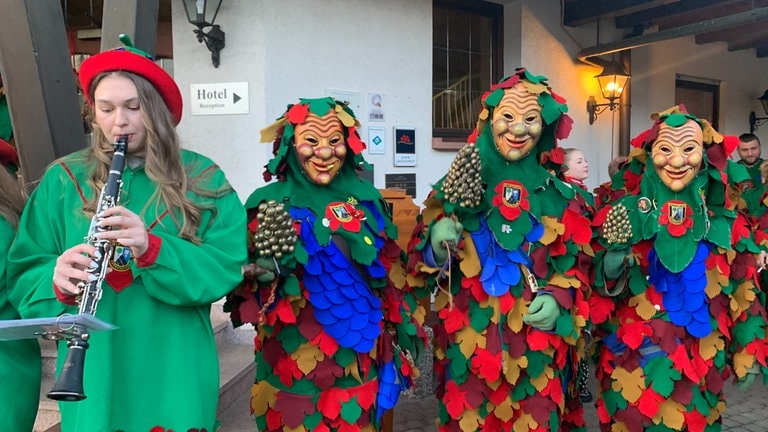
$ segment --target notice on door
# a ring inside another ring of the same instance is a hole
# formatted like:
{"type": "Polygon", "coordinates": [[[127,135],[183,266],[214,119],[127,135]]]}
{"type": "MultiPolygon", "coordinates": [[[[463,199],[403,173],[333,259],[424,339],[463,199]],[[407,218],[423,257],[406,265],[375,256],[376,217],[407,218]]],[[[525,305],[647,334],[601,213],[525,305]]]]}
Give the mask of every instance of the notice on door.
{"type": "Polygon", "coordinates": [[[190,85],[190,106],[192,115],[214,115],[245,114],[249,114],[248,86],[248,82],[234,82],[232,83],[222,83],[194,84],[190,85]]]}

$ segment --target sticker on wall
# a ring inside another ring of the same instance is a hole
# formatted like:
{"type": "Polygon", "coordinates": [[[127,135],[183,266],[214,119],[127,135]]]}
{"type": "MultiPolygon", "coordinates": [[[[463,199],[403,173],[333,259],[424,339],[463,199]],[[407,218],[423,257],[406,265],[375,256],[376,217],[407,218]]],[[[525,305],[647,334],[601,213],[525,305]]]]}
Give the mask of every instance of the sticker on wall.
{"type": "Polygon", "coordinates": [[[394,166],[401,167],[411,167],[416,166],[415,141],[415,128],[404,126],[395,126],[394,131],[395,152],[394,159],[394,166]]]}
{"type": "Polygon", "coordinates": [[[368,126],[368,138],[367,143],[368,149],[368,153],[372,155],[382,155],[386,153],[386,147],[385,126],[368,126]]]}
{"type": "Polygon", "coordinates": [[[381,122],[385,121],[384,100],[384,94],[380,93],[368,93],[368,120],[372,122],[381,122]]]}

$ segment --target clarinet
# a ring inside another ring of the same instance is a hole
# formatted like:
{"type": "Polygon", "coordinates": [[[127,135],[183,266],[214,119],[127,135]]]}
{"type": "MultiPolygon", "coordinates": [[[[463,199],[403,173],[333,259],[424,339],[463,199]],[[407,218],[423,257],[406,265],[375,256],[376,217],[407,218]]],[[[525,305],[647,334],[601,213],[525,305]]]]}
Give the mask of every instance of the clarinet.
{"type": "MultiPolygon", "coordinates": [[[[95,315],[98,303],[102,295],[102,284],[106,276],[109,263],[113,256],[115,245],[112,240],[97,239],[97,234],[108,230],[111,228],[99,226],[101,219],[100,214],[105,210],[116,206],[118,202],[122,184],[122,176],[125,165],[125,153],[127,149],[127,136],[120,136],[113,145],[114,150],[106,183],[102,188],[95,214],[92,218],[88,234],[85,239],[87,243],[95,247],[95,267],[89,267],[86,271],[94,276],[91,281],[78,283],[81,293],[78,301],[79,305],[79,314],[95,315]]],[[[79,401],[86,398],[83,388],[83,375],[85,355],[90,335],[87,327],[77,323],[68,331],[72,334],[67,343],[68,351],[62,370],[53,387],[46,396],[51,399],[61,401],[79,401]]]]}

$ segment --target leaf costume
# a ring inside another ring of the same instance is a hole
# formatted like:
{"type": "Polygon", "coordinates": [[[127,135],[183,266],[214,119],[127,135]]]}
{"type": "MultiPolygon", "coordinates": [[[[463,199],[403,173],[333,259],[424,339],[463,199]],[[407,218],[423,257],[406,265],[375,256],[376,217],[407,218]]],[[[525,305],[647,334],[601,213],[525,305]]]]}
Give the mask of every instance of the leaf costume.
{"type": "MultiPolygon", "coordinates": [[[[134,260],[130,248],[118,247],[105,280],[96,317],[117,326],[117,330],[91,333],[84,371],[84,389],[87,399],[79,402],[61,402],[62,431],[128,431],[147,432],[155,428],[184,431],[215,431],[219,383],[218,357],[210,317],[210,304],[225,295],[239,282],[246,251],[242,241],[242,228],[245,224],[245,213],[241,203],[218,166],[204,156],[183,150],[181,158],[189,176],[202,190],[215,192],[208,198],[189,192],[188,197],[202,207],[198,236],[202,243],[197,245],[178,236],[179,231],[165,205],[152,199],[158,187],[144,170],[144,165],[125,168],[120,203],[143,218],[150,238],[150,250],[134,260]]],[[[16,238],[9,252],[8,278],[17,281],[10,296],[24,318],[48,317],[77,312],[77,307],[60,302],[53,289],[51,275],[61,252],[83,242],[83,236],[88,233],[91,219],[82,212],[85,204],[95,192],[87,183],[94,167],[87,149],[63,157],[50,166],[24,208],[16,238]]],[[[66,343],[59,343],[59,371],[67,353],[66,343]]]]}
{"type": "Polygon", "coordinates": [[[404,255],[395,242],[398,228],[393,225],[387,204],[374,186],[358,176],[356,170],[365,164],[361,151],[365,148],[357,133],[358,123],[348,106],[331,98],[303,99],[292,105],[276,123],[262,131],[262,142],[274,141],[274,158],[269,162],[265,175],[268,182],[275,174],[279,180],[253,191],[246,204],[249,213],[248,236],[251,261],[265,265],[256,240],[268,221],[258,217],[260,206],[278,202],[290,216],[297,241],[282,253],[269,256],[277,278],[266,283],[248,275],[241,287],[229,296],[227,305],[234,324],[251,323],[256,327],[256,377],[252,392],[251,406],[259,431],[376,431],[383,412],[393,407],[401,391],[410,386],[418,372],[413,363],[424,350],[426,335],[421,325],[425,314],[405,280],[404,255]],[[344,131],[344,144],[351,152],[330,182],[324,186],[314,182],[299,161],[294,143],[296,129],[311,117],[341,121],[344,131]]]}
{"type": "Polygon", "coordinates": [[[603,430],[650,431],[719,431],[725,404],[723,387],[726,380],[744,381],[747,374],[766,373],[766,317],[761,294],[756,286],[756,248],[746,218],[735,210],[735,184],[748,178],[744,167],[727,159],[737,143],[736,138],[720,136],[707,122],[688,114],[681,105],[656,115],[653,127],[633,140],[629,163],[613,177],[612,188],[618,197],[603,204],[592,223],[601,236],[594,242],[598,261],[590,307],[599,342],[596,360],[599,395],[597,403],[598,416],[603,430]],[[654,167],[651,150],[662,128],[673,131],[685,127],[700,128],[703,153],[700,169],[686,186],[677,191],[668,185],[654,167]],[[623,226],[616,229],[619,218],[623,226]]]}
{"type": "Polygon", "coordinates": [[[587,325],[591,229],[584,215],[588,194],[557,179],[550,171],[559,172],[564,153],[557,145],[557,139],[567,137],[571,123],[564,100],[551,91],[544,77],[534,76],[522,68],[493,87],[482,98],[483,106],[476,129],[470,137],[468,146],[476,148],[481,163],[480,180],[455,180],[451,171],[437,183],[426,202],[409,246],[409,280],[412,285],[426,287],[435,294],[434,307],[438,317],[434,339],[435,371],[439,404],[438,425],[440,431],[480,431],[583,430],[585,426],[576,383],[577,364],[584,345],[581,331],[587,325]],[[515,161],[505,159],[495,145],[492,116],[507,92],[516,88],[534,96],[544,124],[540,137],[530,153],[515,161]],[[457,218],[464,230],[456,252],[443,268],[436,267],[429,239],[431,226],[444,218],[457,218]],[[556,300],[560,313],[554,329],[548,332],[522,322],[535,296],[551,296],[556,300]],[[454,199],[449,184],[482,184],[478,199],[454,199]]]}

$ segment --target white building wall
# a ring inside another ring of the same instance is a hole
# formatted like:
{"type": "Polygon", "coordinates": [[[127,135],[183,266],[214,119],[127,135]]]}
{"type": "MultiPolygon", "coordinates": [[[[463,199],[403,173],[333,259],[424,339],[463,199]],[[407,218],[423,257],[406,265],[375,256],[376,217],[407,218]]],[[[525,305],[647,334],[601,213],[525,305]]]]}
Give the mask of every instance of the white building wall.
{"type": "Polygon", "coordinates": [[[256,188],[264,184],[262,177],[263,167],[271,157],[271,144],[259,144],[260,129],[270,124],[298,99],[324,97],[329,90],[346,92],[362,106],[353,108],[362,125],[360,132],[363,140],[368,142],[368,125],[384,125],[387,134],[386,155],[365,155],[374,168],[374,184],[380,188],[385,187],[384,174],[416,172],[418,204],[425,198],[431,186],[447,169],[453,157],[451,152],[431,151],[432,0],[282,0],[228,0],[223,3],[216,21],[226,33],[226,47],[221,54],[221,66],[213,69],[207,49],[198,45],[185,18],[182,2],[174,2],[174,50],[175,76],[189,102],[189,84],[248,81],[250,88],[250,115],[191,116],[188,107],[179,130],[185,145],[210,156],[221,165],[243,200],[256,188]],[[417,167],[393,167],[393,126],[412,126],[416,128],[417,167]],[[367,97],[370,92],[384,93],[385,123],[367,121],[367,97]]]}
{"type": "MultiPolygon", "coordinates": [[[[207,155],[221,165],[243,200],[252,190],[263,185],[262,172],[270,157],[271,144],[259,144],[260,130],[275,120],[287,106],[302,97],[324,97],[330,89],[342,91],[359,98],[355,112],[361,123],[361,137],[368,142],[368,126],[381,124],[367,121],[367,93],[380,91],[385,97],[386,155],[365,155],[375,167],[374,185],[383,189],[385,174],[416,172],[417,189],[416,203],[422,203],[434,182],[446,172],[455,152],[431,150],[432,0],[224,0],[216,22],[226,33],[226,48],[222,51],[220,68],[213,68],[207,48],[197,43],[180,0],[173,2],[174,72],[185,99],[184,118],[179,128],[184,145],[207,155]],[[238,82],[249,82],[250,113],[243,115],[191,116],[189,106],[191,84],[238,82]],[[393,167],[393,126],[415,126],[418,162],[415,168],[393,167]]],[[[566,99],[574,124],[571,134],[560,146],[581,148],[590,163],[591,171],[587,184],[591,188],[608,179],[607,166],[618,148],[618,113],[604,112],[589,126],[585,105],[590,94],[603,104],[595,77],[602,69],[581,63],[575,58],[580,50],[621,39],[603,22],[598,42],[596,25],[576,29],[562,26],[559,0],[496,0],[505,6],[505,76],[521,65],[535,74],[547,76],[554,91],[566,99]]],[[[649,127],[649,113],[673,106],[675,73],[722,81],[720,132],[734,135],[747,131],[749,110],[764,116],[757,99],[768,86],[763,78],[768,70],[768,63],[747,51],[729,52],[723,44],[695,45],[692,36],[632,49],[631,136],[649,127]]],[[[768,146],[768,124],[757,132],[768,146]]]]}

